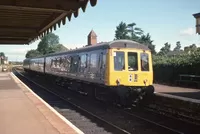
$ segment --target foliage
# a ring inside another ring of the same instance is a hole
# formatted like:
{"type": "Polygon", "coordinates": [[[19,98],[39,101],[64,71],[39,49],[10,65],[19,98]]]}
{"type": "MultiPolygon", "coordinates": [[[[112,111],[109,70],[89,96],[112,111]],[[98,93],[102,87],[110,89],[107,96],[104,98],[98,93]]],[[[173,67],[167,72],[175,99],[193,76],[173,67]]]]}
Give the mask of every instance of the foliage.
{"type": "Polygon", "coordinates": [[[155,47],[155,45],[153,45],[153,40],[151,40],[151,37],[149,33],[146,34],[148,35],[143,35],[140,37],[138,42],[143,44],[147,45],[152,52],[152,54],[156,54],[155,47]]]}
{"type": "Polygon", "coordinates": [[[59,37],[53,33],[48,33],[50,34],[45,35],[41,40],[38,45],[38,46],[37,50],[41,53],[45,55],[46,54],[50,53],[52,49],[54,46],[59,44],[59,37]]]}
{"type": "Polygon", "coordinates": [[[173,51],[181,51],[181,45],[180,41],[177,41],[176,44],[176,46],[173,51]]]}
{"type": "Polygon", "coordinates": [[[186,52],[192,52],[198,49],[196,45],[197,44],[192,44],[192,45],[185,47],[184,50],[186,52]]]}
{"type": "Polygon", "coordinates": [[[4,64],[5,55],[4,52],[0,52],[0,64],[4,64]]]}
{"type": "Polygon", "coordinates": [[[162,48],[160,50],[158,54],[161,55],[166,55],[169,51],[170,53],[171,43],[170,45],[167,41],[162,48]]]}
{"type": "Polygon", "coordinates": [[[28,58],[38,57],[42,55],[38,50],[32,50],[34,49],[30,50],[26,53],[25,57],[28,58]]]}
{"type": "Polygon", "coordinates": [[[0,52],[0,57],[5,57],[5,56],[4,52],[0,52]]]}
{"type": "Polygon", "coordinates": [[[157,55],[153,56],[153,60],[154,76],[155,81],[161,83],[173,83],[178,79],[178,75],[181,74],[200,75],[200,69],[199,71],[200,63],[200,50],[198,49],[194,51],[189,53],[188,52],[184,52],[183,54],[178,55],[169,57],[165,55],[157,55]]]}
{"type": "Polygon", "coordinates": [[[139,40],[141,35],[143,35],[143,30],[141,28],[135,27],[136,25],[136,23],[131,23],[127,25],[127,29],[130,34],[131,32],[131,36],[129,38],[134,41],[138,41],[139,40]]]}
{"type": "Polygon", "coordinates": [[[60,52],[67,51],[68,49],[61,44],[59,44],[59,37],[56,35],[52,33],[48,33],[50,34],[45,35],[41,40],[38,45],[37,49],[35,50],[31,50],[27,52],[25,57],[28,58],[37,57],[47,54],[51,53],[60,52]]]}
{"type": "Polygon", "coordinates": [[[115,33],[115,37],[114,40],[119,39],[129,39],[143,44],[148,46],[150,50],[151,50],[153,54],[156,54],[155,47],[155,45],[153,45],[153,40],[151,40],[151,37],[149,33],[146,35],[144,35],[144,33],[142,29],[137,27],[136,28],[136,23],[133,23],[127,24],[123,22],[119,22],[121,23],[116,27],[115,33]]]}
{"type": "Polygon", "coordinates": [[[129,39],[127,27],[126,23],[122,22],[116,27],[115,36],[115,40],[118,39],[129,39]]]}
{"type": "Polygon", "coordinates": [[[59,44],[54,46],[49,47],[48,52],[49,53],[63,52],[69,50],[61,44],[59,44]]]}

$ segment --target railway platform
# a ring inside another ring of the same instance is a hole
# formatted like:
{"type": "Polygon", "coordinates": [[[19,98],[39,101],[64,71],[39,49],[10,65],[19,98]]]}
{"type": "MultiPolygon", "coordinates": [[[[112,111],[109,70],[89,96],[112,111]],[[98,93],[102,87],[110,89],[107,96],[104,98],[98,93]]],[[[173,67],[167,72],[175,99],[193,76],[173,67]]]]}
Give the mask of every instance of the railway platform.
{"type": "Polygon", "coordinates": [[[174,98],[182,100],[189,101],[197,103],[200,103],[200,89],[188,88],[180,87],[170,86],[158,84],[154,84],[155,89],[155,93],[158,95],[166,97],[174,98]]]}
{"type": "Polygon", "coordinates": [[[5,72],[0,72],[0,134],[67,134],[84,133],[81,131],[72,124],[58,113],[41,99],[35,94],[15,76],[11,73],[5,72]]]}

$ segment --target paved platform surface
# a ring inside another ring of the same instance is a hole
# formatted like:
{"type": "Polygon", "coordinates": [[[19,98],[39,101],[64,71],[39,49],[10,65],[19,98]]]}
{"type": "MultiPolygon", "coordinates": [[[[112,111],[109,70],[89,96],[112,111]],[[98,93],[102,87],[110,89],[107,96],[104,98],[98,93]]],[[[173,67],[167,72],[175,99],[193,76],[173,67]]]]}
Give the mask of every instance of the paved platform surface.
{"type": "Polygon", "coordinates": [[[73,134],[78,133],[73,129],[60,118],[43,103],[27,89],[14,77],[12,77],[13,75],[9,73],[0,73],[0,134],[73,134]]]}
{"type": "Polygon", "coordinates": [[[195,99],[200,100],[200,89],[194,89],[190,88],[178,87],[168,86],[166,85],[154,84],[155,90],[156,93],[167,94],[175,96],[178,96],[186,98],[195,99]]]}

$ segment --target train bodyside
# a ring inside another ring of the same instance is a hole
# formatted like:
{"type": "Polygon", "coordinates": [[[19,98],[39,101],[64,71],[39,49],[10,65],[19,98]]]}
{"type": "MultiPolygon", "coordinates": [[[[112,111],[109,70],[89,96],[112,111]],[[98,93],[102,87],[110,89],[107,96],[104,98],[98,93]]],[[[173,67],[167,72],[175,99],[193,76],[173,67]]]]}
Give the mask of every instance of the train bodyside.
{"type": "Polygon", "coordinates": [[[120,95],[125,94],[138,92],[153,94],[154,90],[153,85],[153,78],[152,57],[151,53],[148,47],[133,41],[125,40],[118,40],[115,41],[99,44],[93,46],[75,50],[71,52],[67,52],[63,53],[50,55],[46,57],[46,63],[45,70],[47,74],[49,74],[72,79],[84,82],[92,83],[98,85],[98,84],[103,85],[106,87],[110,87],[120,95]]]}
{"type": "Polygon", "coordinates": [[[33,58],[25,59],[24,62],[23,67],[25,71],[40,73],[44,73],[44,68],[45,58],[44,57],[40,57],[38,58],[33,58]]]}
{"type": "Polygon", "coordinates": [[[106,49],[94,50],[89,51],[86,49],[80,52],[78,51],[72,52],[67,52],[60,54],[46,56],[45,68],[45,72],[46,74],[55,75],[60,77],[64,77],[82,81],[95,83],[104,84],[105,83],[105,79],[106,59],[106,49]]]}
{"type": "Polygon", "coordinates": [[[69,51],[61,53],[50,54],[41,58],[36,58],[30,59],[30,70],[37,72],[41,72],[59,77],[68,78],[78,81],[89,83],[96,85],[103,85],[104,87],[108,87],[119,95],[124,96],[128,93],[137,91],[141,92],[150,92],[152,95],[154,91],[153,84],[153,79],[152,58],[151,53],[148,47],[133,41],[125,40],[117,40],[111,42],[103,43],[92,46],[85,47],[80,49],[69,51]]]}
{"type": "Polygon", "coordinates": [[[30,59],[26,59],[23,61],[23,65],[24,71],[28,71],[30,68],[30,59]]]}

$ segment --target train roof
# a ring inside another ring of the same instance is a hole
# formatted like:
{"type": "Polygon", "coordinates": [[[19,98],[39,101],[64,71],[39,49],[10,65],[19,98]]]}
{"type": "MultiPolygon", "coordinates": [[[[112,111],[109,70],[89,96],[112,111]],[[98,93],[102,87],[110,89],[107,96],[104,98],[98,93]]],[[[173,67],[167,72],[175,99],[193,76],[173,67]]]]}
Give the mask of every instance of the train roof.
{"type": "Polygon", "coordinates": [[[69,53],[69,54],[72,53],[76,52],[79,53],[87,51],[90,51],[102,49],[117,48],[133,48],[145,50],[150,50],[147,46],[134,41],[128,40],[113,40],[115,41],[105,42],[99,43],[94,45],[82,47],[82,48],[75,49],[64,52],[54,53],[46,55],[47,56],[54,56],[62,54],[69,53]]]}
{"type": "MultiPolygon", "coordinates": [[[[113,40],[115,41],[105,42],[99,43],[94,45],[82,47],[82,48],[75,49],[63,52],[55,53],[48,54],[40,57],[36,57],[36,58],[40,58],[44,57],[53,56],[65,54],[70,54],[75,52],[79,53],[87,51],[90,51],[102,49],[117,48],[133,48],[145,50],[151,50],[148,47],[148,46],[142,44],[134,41],[128,40],[113,40]]],[[[33,58],[28,58],[31,59],[35,59],[33,58]]]]}

